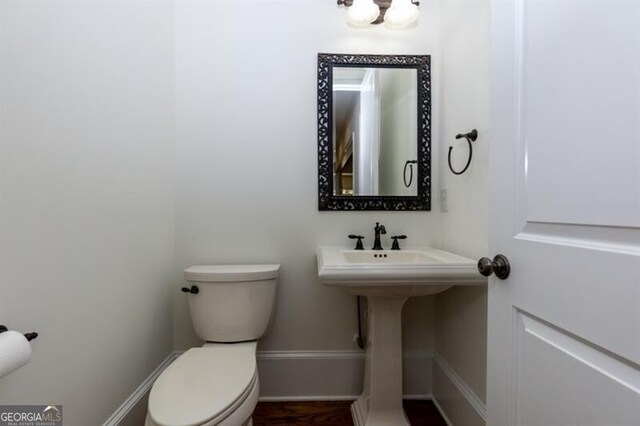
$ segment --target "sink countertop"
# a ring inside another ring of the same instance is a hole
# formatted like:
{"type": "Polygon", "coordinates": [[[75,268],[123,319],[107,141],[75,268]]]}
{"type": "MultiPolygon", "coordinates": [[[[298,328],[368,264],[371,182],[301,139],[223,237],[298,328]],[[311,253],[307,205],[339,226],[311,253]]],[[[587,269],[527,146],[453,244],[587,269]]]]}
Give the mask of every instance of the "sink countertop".
{"type": "Polygon", "coordinates": [[[448,285],[477,285],[486,284],[487,280],[477,272],[476,261],[451,253],[429,247],[408,247],[399,251],[393,250],[355,250],[344,247],[325,246],[317,248],[317,256],[318,276],[323,284],[329,286],[381,286],[410,284],[415,285],[437,284],[448,285]]]}

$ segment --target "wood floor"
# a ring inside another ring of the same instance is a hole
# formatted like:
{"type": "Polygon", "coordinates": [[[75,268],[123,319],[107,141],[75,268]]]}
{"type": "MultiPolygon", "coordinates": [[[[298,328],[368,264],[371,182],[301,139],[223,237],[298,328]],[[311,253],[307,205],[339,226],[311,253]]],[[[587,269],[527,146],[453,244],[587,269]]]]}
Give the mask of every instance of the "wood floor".
{"type": "MultiPolygon", "coordinates": [[[[253,414],[253,426],[349,426],[353,425],[351,418],[350,407],[352,401],[339,401],[335,402],[259,402],[253,414]]],[[[405,400],[403,404],[407,415],[412,426],[446,426],[445,422],[432,402],[421,400],[405,400]]]]}

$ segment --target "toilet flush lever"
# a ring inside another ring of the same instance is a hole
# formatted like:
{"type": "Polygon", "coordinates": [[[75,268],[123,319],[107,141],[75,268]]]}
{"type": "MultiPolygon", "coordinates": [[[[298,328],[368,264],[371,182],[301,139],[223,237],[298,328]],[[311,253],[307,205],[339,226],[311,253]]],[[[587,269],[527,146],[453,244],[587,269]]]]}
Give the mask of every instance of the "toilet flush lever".
{"type": "Polygon", "coordinates": [[[181,288],[182,292],[186,293],[197,294],[199,293],[199,288],[195,285],[194,285],[190,287],[192,288],[185,287],[181,288]]]}

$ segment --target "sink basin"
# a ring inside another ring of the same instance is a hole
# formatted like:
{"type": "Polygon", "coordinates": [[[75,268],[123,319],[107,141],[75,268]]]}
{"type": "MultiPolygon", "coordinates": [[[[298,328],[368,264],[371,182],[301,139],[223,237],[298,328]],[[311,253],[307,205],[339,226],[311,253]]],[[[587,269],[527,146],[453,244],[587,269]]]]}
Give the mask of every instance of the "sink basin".
{"type": "Polygon", "coordinates": [[[317,251],[318,276],[323,285],[341,287],[350,294],[366,296],[368,303],[368,330],[366,342],[365,373],[363,394],[351,405],[353,423],[357,426],[409,426],[408,421],[402,407],[402,362],[401,313],[403,305],[409,297],[433,294],[444,291],[455,285],[473,285],[486,284],[487,280],[477,272],[475,261],[449,252],[426,247],[398,251],[382,250],[355,250],[338,247],[320,247],[317,251]]]}
{"type": "Polygon", "coordinates": [[[383,295],[408,297],[433,294],[443,291],[454,285],[475,285],[486,282],[486,278],[478,274],[475,261],[452,253],[427,247],[395,251],[354,250],[337,247],[320,247],[317,252],[318,274],[320,281],[326,286],[339,286],[349,293],[364,296],[383,295]]]}

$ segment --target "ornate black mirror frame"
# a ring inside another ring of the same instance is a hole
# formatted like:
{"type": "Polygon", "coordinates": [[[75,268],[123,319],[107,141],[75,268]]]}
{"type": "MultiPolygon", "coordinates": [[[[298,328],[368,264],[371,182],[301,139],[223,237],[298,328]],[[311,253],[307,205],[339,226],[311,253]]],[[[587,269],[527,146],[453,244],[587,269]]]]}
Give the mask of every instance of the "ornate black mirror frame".
{"type": "Polygon", "coordinates": [[[319,53],[318,59],[318,210],[385,210],[406,211],[431,210],[431,105],[430,55],[373,55],[333,54],[319,53]],[[334,195],[333,178],[333,67],[405,68],[417,70],[418,127],[417,132],[417,196],[370,196],[334,195]]]}

